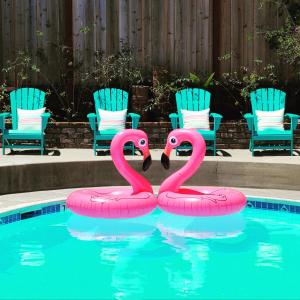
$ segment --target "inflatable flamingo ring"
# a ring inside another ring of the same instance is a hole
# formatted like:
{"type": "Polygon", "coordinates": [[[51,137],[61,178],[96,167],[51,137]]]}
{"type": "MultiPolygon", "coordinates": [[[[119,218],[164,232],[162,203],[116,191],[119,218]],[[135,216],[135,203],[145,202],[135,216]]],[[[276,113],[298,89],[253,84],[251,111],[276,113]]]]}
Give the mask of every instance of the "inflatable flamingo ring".
{"type": "Polygon", "coordinates": [[[183,142],[190,142],[193,148],[192,155],[186,165],[166,179],[162,184],[159,190],[158,199],[158,204],[160,208],[168,212],[181,215],[192,216],[214,216],[225,215],[238,212],[244,208],[246,204],[246,197],[240,192],[232,188],[218,187],[206,187],[180,188],[181,185],[196,172],[203,160],[206,150],[206,145],[204,140],[200,133],[195,130],[180,129],[176,129],[169,134],[165,148],[161,158],[161,163],[167,170],[170,165],[169,156],[172,149],[178,146],[183,142]]]}
{"type": "Polygon", "coordinates": [[[116,134],[111,143],[110,149],[113,162],[119,172],[128,182],[132,188],[120,187],[96,188],[82,189],[72,192],[68,197],[66,203],[68,208],[75,213],[81,215],[98,218],[128,218],[137,217],[151,212],[157,206],[157,201],[150,184],[147,180],[130,167],[126,161],[123,152],[124,145],[128,142],[131,142],[143,152],[143,170],[146,171],[151,164],[151,158],[148,146],[148,140],[146,135],[143,131],[128,129],[116,134]]]}

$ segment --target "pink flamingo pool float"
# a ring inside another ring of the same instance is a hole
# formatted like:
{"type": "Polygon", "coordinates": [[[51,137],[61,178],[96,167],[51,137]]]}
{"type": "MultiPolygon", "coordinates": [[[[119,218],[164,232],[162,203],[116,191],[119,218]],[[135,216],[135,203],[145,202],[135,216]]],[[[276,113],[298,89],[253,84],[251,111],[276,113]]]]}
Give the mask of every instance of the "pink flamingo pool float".
{"type": "Polygon", "coordinates": [[[148,139],[144,131],[128,129],[116,134],[111,143],[111,155],[114,165],[122,176],[127,180],[131,187],[118,187],[98,188],[82,189],[75,191],[69,195],[66,202],[69,209],[75,213],[86,216],[98,218],[129,218],[141,216],[150,212],[157,206],[157,200],[153,193],[152,187],[148,181],[129,166],[125,159],[123,152],[124,145],[128,142],[133,142],[135,146],[143,152],[143,170],[146,171],[151,164],[151,158],[148,145],[148,139]]]}
{"type": "Polygon", "coordinates": [[[244,208],[246,204],[246,198],[244,194],[237,190],[231,188],[219,187],[205,187],[181,188],[182,184],[195,173],[203,161],[206,150],[206,145],[204,140],[200,133],[195,130],[180,129],[176,129],[169,134],[165,148],[161,158],[161,163],[167,170],[170,165],[169,157],[172,149],[176,148],[183,142],[188,142],[192,144],[193,150],[190,158],[186,165],[166,179],[161,185],[158,196],[158,204],[160,208],[168,212],[180,215],[193,216],[217,216],[230,214],[238,212],[244,208]]]}

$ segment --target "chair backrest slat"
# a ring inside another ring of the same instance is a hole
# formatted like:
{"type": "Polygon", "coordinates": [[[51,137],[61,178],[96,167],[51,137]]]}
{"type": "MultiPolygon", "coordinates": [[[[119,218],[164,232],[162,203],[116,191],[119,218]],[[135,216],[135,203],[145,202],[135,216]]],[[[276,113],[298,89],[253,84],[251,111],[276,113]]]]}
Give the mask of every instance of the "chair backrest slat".
{"type": "Polygon", "coordinates": [[[183,122],[182,118],[181,109],[189,110],[194,111],[198,111],[206,109],[210,107],[210,105],[211,93],[205,90],[197,88],[188,88],[178,91],[176,94],[176,101],[179,119],[179,123],[181,128],[183,127],[183,122]]]}
{"type": "Polygon", "coordinates": [[[45,99],[45,92],[35,88],[20,88],[11,92],[10,95],[11,110],[12,116],[12,128],[16,130],[18,127],[18,119],[17,110],[18,108],[22,109],[29,110],[39,109],[44,107],[45,99]]]}
{"type": "Polygon", "coordinates": [[[273,88],[262,88],[254,91],[250,93],[250,99],[253,113],[254,121],[254,128],[257,132],[257,120],[255,111],[257,110],[266,111],[273,111],[283,109],[285,108],[285,103],[286,93],[283,91],[273,88]]]}
{"type": "Polygon", "coordinates": [[[100,109],[112,111],[118,111],[123,110],[128,108],[128,93],[125,91],[120,89],[112,88],[104,88],[106,89],[102,89],[95,91],[93,95],[94,97],[95,106],[98,123],[99,123],[100,119],[99,112],[98,114],[98,109],[100,109]]]}

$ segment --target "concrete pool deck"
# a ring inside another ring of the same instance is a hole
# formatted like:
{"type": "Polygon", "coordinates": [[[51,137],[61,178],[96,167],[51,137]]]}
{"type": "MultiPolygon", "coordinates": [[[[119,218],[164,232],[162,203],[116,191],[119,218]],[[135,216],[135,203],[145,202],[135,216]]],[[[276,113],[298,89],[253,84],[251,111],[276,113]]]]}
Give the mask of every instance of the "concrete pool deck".
{"type": "MultiPolygon", "coordinates": [[[[57,150],[48,150],[46,155],[41,156],[36,152],[18,152],[14,155],[0,155],[0,195],[47,190],[54,190],[95,186],[126,185],[126,181],[116,171],[109,155],[94,156],[92,149],[61,149],[57,150]]],[[[185,184],[194,185],[232,186],[240,188],[270,189],[294,191],[293,200],[300,189],[300,151],[295,150],[293,158],[286,152],[269,152],[259,153],[253,158],[249,150],[221,150],[216,157],[207,155],[197,173],[185,184]]],[[[190,156],[176,156],[173,151],[171,158],[171,167],[169,171],[163,169],[160,163],[161,150],[151,150],[153,163],[149,170],[143,174],[155,185],[158,185],[170,174],[185,164],[190,156]]],[[[141,170],[141,155],[132,156],[127,154],[126,158],[131,166],[139,171],[141,170]]]]}
{"type": "MultiPolygon", "coordinates": [[[[98,156],[94,156],[92,149],[56,149],[54,150],[47,150],[45,155],[41,156],[38,151],[15,151],[13,155],[9,154],[5,155],[0,154],[0,166],[29,164],[63,162],[90,161],[100,161],[98,160],[110,161],[111,157],[104,151],[98,156]]],[[[253,158],[250,151],[245,149],[227,149],[217,151],[217,156],[213,156],[209,155],[205,156],[204,161],[220,161],[266,163],[277,163],[298,164],[300,167],[300,149],[294,151],[294,156],[290,156],[288,151],[266,151],[261,153],[257,152],[253,158]]],[[[152,160],[160,160],[162,149],[151,149],[152,160]]],[[[190,156],[176,156],[174,150],[171,155],[171,160],[187,160],[190,156]]],[[[139,154],[137,150],[137,155],[133,156],[131,155],[126,155],[127,159],[132,160],[140,160],[139,154]]]]}

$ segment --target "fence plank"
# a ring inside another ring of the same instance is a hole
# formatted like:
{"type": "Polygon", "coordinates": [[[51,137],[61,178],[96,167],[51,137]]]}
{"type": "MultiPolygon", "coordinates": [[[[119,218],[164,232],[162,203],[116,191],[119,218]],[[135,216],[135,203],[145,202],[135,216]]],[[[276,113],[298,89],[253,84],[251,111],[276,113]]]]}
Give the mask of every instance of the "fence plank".
{"type": "Polygon", "coordinates": [[[172,0],[168,0],[167,3],[167,22],[168,20],[167,27],[167,38],[166,36],[167,41],[166,56],[167,67],[172,71],[174,71],[175,57],[175,10],[174,1],[172,0]]]}
{"type": "Polygon", "coordinates": [[[119,29],[120,37],[119,35],[120,41],[120,42],[124,44],[128,44],[129,42],[129,0],[120,0],[119,5],[119,29]]]}
{"type": "Polygon", "coordinates": [[[142,6],[141,10],[142,16],[142,26],[141,28],[142,32],[141,36],[142,40],[142,51],[141,58],[142,62],[141,64],[146,72],[150,70],[151,68],[151,55],[152,51],[151,42],[151,0],[142,0],[142,6]]]}
{"type": "MultiPolygon", "coordinates": [[[[219,73],[234,71],[238,69],[240,65],[245,65],[251,68],[255,68],[254,59],[261,59],[267,63],[273,63],[280,65],[259,31],[269,28],[275,28],[281,24],[276,7],[268,3],[258,10],[260,0],[225,0],[221,1],[203,0],[73,0],[74,48],[75,63],[83,62],[82,72],[89,69],[94,65],[94,51],[101,50],[106,54],[116,53],[119,49],[122,41],[128,43],[134,50],[136,58],[142,69],[149,71],[153,65],[163,65],[172,72],[186,74],[190,72],[205,73],[213,71],[213,61],[215,70],[219,73]],[[220,62],[215,59],[227,53],[232,55],[230,59],[224,62],[220,62]],[[86,25],[88,29],[86,33],[81,31],[86,25]],[[219,16],[213,15],[218,11],[219,16]]],[[[62,0],[7,0],[0,3],[0,29],[1,33],[0,60],[1,65],[14,58],[16,49],[27,49],[32,57],[37,54],[33,61],[41,66],[41,72],[52,79],[57,80],[57,67],[50,69],[46,66],[55,66],[57,62],[57,48],[53,45],[63,45],[66,39],[64,25],[65,7],[62,0]]],[[[33,76],[28,84],[44,83],[42,76],[33,76]]],[[[17,74],[9,74],[9,80],[14,82],[17,74]]],[[[79,84],[79,76],[75,79],[79,84]]]]}

